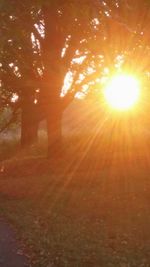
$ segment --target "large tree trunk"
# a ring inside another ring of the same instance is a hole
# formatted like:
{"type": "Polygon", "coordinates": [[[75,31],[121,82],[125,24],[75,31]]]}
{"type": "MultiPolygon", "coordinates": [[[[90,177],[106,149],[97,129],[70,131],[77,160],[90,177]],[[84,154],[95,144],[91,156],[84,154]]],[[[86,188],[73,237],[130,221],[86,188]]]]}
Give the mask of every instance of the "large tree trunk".
{"type": "Polygon", "coordinates": [[[62,156],[62,135],[61,126],[63,109],[62,108],[62,100],[60,97],[61,90],[64,82],[65,73],[64,70],[64,65],[62,65],[62,61],[61,54],[66,40],[66,36],[63,32],[61,28],[61,20],[58,14],[57,9],[55,5],[49,5],[45,3],[42,8],[45,26],[45,37],[41,43],[42,57],[44,66],[44,70],[42,79],[41,102],[43,102],[41,105],[45,111],[47,123],[48,147],[48,157],[57,158],[62,156]]]}
{"type": "Polygon", "coordinates": [[[37,118],[36,109],[35,111],[34,104],[31,105],[27,104],[22,106],[21,123],[21,146],[23,147],[31,145],[37,142],[38,138],[38,131],[39,121],[37,118]]]}

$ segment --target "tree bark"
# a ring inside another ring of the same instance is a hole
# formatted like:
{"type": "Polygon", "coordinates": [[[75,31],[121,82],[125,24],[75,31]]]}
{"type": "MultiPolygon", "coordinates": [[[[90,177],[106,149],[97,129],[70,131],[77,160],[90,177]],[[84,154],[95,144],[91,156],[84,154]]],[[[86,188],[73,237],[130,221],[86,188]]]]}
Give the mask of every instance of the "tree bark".
{"type": "Polygon", "coordinates": [[[32,106],[28,105],[24,105],[22,106],[21,123],[21,145],[22,147],[29,146],[37,142],[38,138],[38,131],[39,121],[37,118],[36,110],[35,109],[33,105],[35,104],[32,104],[32,106]]]}
{"type": "Polygon", "coordinates": [[[48,146],[48,151],[47,153],[49,158],[57,158],[62,156],[62,131],[61,127],[63,110],[62,107],[62,100],[60,97],[61,89],[63,85],[64,81],[64,72],[63,74],[64,67],[62,63],[61,53],[65,43],[66,37],[62,30],[60,16],[58,15],[57,8],[53,5],[43,4],[42,10],[45,24],[45,37],[41,43],[42,58],[44,66],[44,71],[42,79],[41,101],[41,105],[45,111],[46,118],[47,124],[48,146]]]}

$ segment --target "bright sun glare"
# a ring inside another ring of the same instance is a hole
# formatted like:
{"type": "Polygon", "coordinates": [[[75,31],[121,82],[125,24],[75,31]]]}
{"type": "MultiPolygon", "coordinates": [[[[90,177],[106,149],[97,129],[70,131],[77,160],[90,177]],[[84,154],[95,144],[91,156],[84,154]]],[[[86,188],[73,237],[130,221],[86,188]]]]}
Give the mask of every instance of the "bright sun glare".
{"type": "Polygon", "coordinates": [[[127,110],[133,107],[137,102],[139,98],[140,90],[139,82],[135,77],[128,75],[127,75],[123,74],[125,75],[120,75],[114,76],[106,87],[104,93],[105,98],[108,104],[113,108],[117,110],[127,110]]]}

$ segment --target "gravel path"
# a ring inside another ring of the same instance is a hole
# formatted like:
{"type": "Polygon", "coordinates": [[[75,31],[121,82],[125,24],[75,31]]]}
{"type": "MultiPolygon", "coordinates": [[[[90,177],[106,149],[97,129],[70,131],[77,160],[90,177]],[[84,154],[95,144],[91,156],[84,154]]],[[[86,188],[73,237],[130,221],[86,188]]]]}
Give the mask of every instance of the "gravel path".
{"type": "Polygon", "coordinates": [[[29,267],[29,265],[27,259],[21,252],[20,247],[16,238],[15,233],[9,224],[6,223],[2,220],[0,220],[0,267],[29,267]]]}

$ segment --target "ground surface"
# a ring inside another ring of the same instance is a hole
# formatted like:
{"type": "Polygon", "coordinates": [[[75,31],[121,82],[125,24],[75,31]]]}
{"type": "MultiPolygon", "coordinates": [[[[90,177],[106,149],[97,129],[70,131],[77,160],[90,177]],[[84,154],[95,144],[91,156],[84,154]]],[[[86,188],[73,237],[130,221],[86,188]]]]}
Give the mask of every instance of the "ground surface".
{"type": "Polygon", "coordinates": [[[119,145],[119,139],[116,144],[114,138],[113,142],[111,133],[104,142],[103,136],[99,142],[100,146],[97,150],[91,148],[87,150],[89,142],[84,145],[85,150],[78,155],[61,160],[53,160],[49,161],[43,158],[37,157],[26,157],[20,156],[0,163],[0,214],[15,226],[18,230],[19,236],[26,245],[27,253],[30,257],[33,266],[42,267],[150,267],[150,151],[150,144],[149,139],[145,140],[133,138],[132,140],[127,140],[128,132],[126,138],[119,145]]]}
{"type": "Polygon", "coordinates": [[[29,266],[27,259],[23,254],[19,244],[16,239],[15,231],[13,229],[10,225],[2,220],[0,220],[0,267],[25,267],[29,266]]]}

